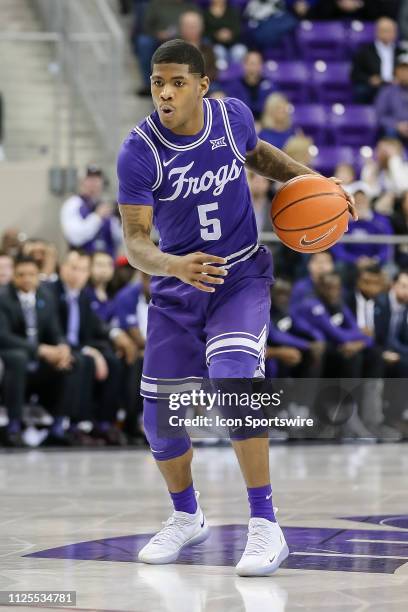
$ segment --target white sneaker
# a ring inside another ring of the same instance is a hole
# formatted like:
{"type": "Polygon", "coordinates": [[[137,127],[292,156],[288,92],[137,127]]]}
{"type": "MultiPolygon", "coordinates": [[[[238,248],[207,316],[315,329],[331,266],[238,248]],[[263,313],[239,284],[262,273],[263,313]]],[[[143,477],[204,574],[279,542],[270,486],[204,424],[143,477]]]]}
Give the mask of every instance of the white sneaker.
{"type": "Polygon", "coordinates": [[[289,555],[289,550],[282,531],[277,522],[272,522],[266,519],[254,517],[249,520],[248,541],[242,557],[236,567],[237,575],[244,576],[263,576],[272,574],[278,569],[280,565],[289,555]]]}
{"type": "MultiPolygon", "coordinates": [[[[199,505],[197,505],[197,509],[195,514],[178,511],[174,511],[171,517],[164,523],[164,527],[142,548],[138,555],[139,561],[151,564],[163,564],[175,562],[184,546],[198,544],[206,540],[209,536],[209,528],[204,515],[199,505]]],[[[198,500],[198,491],[196,495],[198,500]]]]}

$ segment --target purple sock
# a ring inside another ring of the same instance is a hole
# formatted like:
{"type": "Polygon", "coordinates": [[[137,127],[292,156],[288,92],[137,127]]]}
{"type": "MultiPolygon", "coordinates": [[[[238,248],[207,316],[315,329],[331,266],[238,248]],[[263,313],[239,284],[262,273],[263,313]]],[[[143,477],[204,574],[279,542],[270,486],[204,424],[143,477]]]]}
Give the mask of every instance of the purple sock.
{"type": "Polygon", "coordinates": [[[175,510],[193,514],[197,511],[197,504],[194,487],[192,483],[191,485],[182,491],[175,493],[169,492],[172,499],[175,510]]]}
{"type": "Polygon", "coordinates": [[[263,518],[275,523],[276,520],[273,509],[272,500],[272,492],[271,485],[269,484],[264,486],[251,488],[247,488],[249,501],[251,510],[251,518],[254,517],[263,518]]]}

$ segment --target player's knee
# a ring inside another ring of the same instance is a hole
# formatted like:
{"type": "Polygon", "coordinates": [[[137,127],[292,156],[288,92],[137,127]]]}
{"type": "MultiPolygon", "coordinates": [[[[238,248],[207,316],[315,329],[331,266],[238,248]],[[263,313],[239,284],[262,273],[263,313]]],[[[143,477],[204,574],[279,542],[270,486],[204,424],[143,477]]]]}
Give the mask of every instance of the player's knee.
{"type": "Polygon", "coordinates": [[[174,459],[183,455],[191,448],[191,442],[189,437],[186,432],[185,435],[181,435],[176,431],[173,438],[170,431],[166,434],[166,428],[161,432],[160,424],[157,417],[158,413],[157,402],[150,400],[144,400],[144,407],[143,419],[144,427],[144,431],[154,457],[157,461],[162,461],[174,459]]]}
{"type": "Polygon", "coordinates": [[[210,378],[253,378],[257,369],[259,359],[253,355],[240,351],[235,352],[227,352],[212,356],[209,365],[209,372],[210,378]]]}

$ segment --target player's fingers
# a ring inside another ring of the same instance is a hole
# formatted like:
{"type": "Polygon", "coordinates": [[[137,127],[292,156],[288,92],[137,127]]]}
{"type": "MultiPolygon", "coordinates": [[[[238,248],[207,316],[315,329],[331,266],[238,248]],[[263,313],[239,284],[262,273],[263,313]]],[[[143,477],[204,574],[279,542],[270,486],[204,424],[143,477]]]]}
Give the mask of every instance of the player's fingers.
{"type": "Polygon", "coordinates": [[[203,264],[200,268],[200,272],[204,274],[214,275],[219,276],[225,276],[229,273],[228,272],[225,268],[221,267],[217,267],[205,264],[203,264]]]}
{"type": "Polygon", "coordinates": [[[206,292],[213,293],[215,290],[215,288],[206,286],[206,285],[198,281],[193,281],[191,284],[191,285],[200,290],[206,292]]]}
{"type": "Polygon", "coordinates": [[[196,259],[198,262],[205,263],[211,263],[226,264],[228,259],[208,254],[200,252],[196,253],[196,259]]]}
{"type": "Polygon", "coordinates": [[[205,274],[200,273],[202,274],[197,275],[194,280],[211,284],[223,284],[225,279],[205,274]]]}

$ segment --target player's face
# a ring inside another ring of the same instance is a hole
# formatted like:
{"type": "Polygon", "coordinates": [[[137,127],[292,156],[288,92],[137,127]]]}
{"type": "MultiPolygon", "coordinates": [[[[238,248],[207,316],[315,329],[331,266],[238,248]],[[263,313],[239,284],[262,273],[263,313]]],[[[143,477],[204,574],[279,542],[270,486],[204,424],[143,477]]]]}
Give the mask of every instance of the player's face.
{"type": "Polygon", "coordinates": [[[174,131],[187,125],[199,115],[203,96],[207,93],[209,82],[207,77],[200,78],[200,75],[190,73],[188,64],[183,64],[170,63],[154,65],[151,80],[151,88],[153,103],[158,112],[161,123],[167,128],[174,131]]]}
{"type": "Polygon", "coordinates": [[[17,290],[25,293],[32,292],[36,291],[39,285],[39,271],[36,265],[32,263],[23,263],[16,266],[14,274],[14,284],[17,290]]]}

